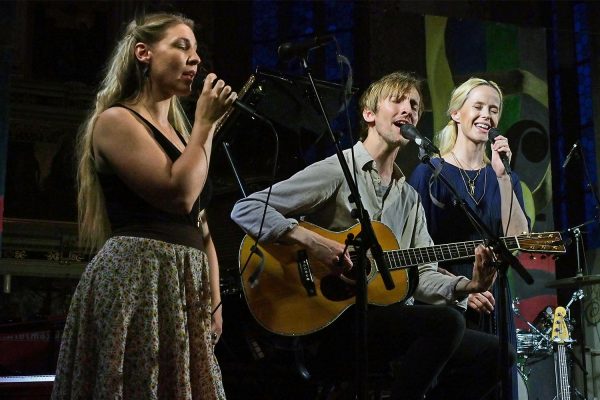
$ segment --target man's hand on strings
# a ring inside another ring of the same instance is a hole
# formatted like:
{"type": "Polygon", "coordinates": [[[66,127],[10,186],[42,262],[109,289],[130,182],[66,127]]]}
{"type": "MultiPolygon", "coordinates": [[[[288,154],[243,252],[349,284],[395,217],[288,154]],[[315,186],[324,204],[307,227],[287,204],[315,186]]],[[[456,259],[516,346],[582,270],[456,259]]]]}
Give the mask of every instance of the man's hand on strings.
{"type": "Polygon", "coordinates": [[[475,249],[475,259],[473,269],[473,277],[468,286],[469,288],[468,292],[473,293],[479,293],[487,291],[492,285],[496,277],[497,272],[494,264],[495,256],[491,248],[480,245],[475,249]]]}
{"type": "Polygon", "coordinates": [[[335,274],[340,274],[353,266],[349,253],[344,244],[325,237],[307,229],[301,226],[297,226],[286,234],[285,240],[299,244],[306,249],[310,258],[314,259],[329,267],[335,274]]]}

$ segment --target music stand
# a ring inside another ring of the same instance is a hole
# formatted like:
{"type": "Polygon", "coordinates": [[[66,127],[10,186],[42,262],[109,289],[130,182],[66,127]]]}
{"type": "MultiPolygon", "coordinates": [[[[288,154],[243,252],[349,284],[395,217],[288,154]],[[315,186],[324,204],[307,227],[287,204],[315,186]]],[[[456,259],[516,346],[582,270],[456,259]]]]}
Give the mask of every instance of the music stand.
{"type": "MultiPolygon", "coordinates": [[[[268,119],[280,128],[297,135],[308,134],[312,136],[320,137],[328,129],[322,117],[308,79],[304,77],[291,75],[258,67],[238,93],[238,99],[255,110],[260,115],[268,119]]],[[[231,108],[223,117],[216,127],[215,136],[228,138],[237,133],[246,132],[249,128],[254,130],[257,124],[249,115],[235,108],[231,108]]],[[[335,118],[345,106],[345,89],[342,85],[325,81],[315,80],[317,87],[328,118],[335,118]]],[[[353,94],[358,89],[353,88],[353,94]]],[[[265,128],[260,126],[261,132],[265,128]]]]}
{"type": "MultiPolygon", "coordinates": [[[[278,178],[285,178],[306,166],[298,149],[304,144],[315,143],[328,131],[322,118],[308,78],[291,75],[258,67],[238,92],[238,99],[272,122],[280,136],[281,152],[286,156],[292,153],[285,165],[278,166],[278,178]]],[[[238,186],[243,186],[242,180],[237,171],[241,172],[251,186],[251,179],[262,182],[271,179],[271,169],[269,165],[275,151],[273,136],[267,126],[241,110],[231,107],[216,125],[215,132],[215,141],[211,168],[212,174],[220,173],[228,168],[224,164],[228,161],[236,177],[238,186]],[[221,145],[227,156],[220,155],[221,145]],[[234,158],[238,167],[231,165],[234,158]]],[[[345,88],[340,84],[319,80],[315,81],[319,89],[320,97],[329,118],[335,118],[345,106],[345,88]]],[[[353,87],[352,94],[358,90],[353,87]]],[[[241,193],[245,196],[243,188],[241,193]]]]}

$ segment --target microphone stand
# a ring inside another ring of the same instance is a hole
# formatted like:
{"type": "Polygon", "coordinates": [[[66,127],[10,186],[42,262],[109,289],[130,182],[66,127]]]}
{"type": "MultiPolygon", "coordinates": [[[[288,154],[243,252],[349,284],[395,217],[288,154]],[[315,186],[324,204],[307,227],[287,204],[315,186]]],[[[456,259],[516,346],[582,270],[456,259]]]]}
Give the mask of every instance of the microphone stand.
{"type": "MultiPolygon", "coordinates": [[[[600,222],[600,200],[591,180],[588,169],[584,152],[581,146],[576,146],[580,156],[586,181],[586,188],[592,193],[595,203],[596,214],[593,219],[576,226],[568,229],[568,232],[572,232],[575,238],[576,244],[577,268],[576,278],[581,278],[588,272],[585,260],[585,251],[584,244],[581,237],[581,232],[580,228],[592,223],[596,223],[600,222]],[[582,266],[586,269],[584,272],[582,266]],[[581,258],[585,261],[582,263],[581,258]]],[[[581,367],[584,379],[583,380],[584,398],[587,398],[588,392],[587,377],[588,373],[586,369],[586,330],[584,314],[584,304],[583,299],[580,305],[580,309],[581,347],[581,367]]],[[[565,168],[569,161],[568,156],[562,167],[565,168]]],[[[580,143],[577,140],[576,144],[580,143]]]]}
{"type": "Polygon", "coordinates": [[[366,266],[368,262],[367,253],[370,250],[387,290],[392,290],[395,286],[387,265],[384,259],[382,249],[375,235],[368,212],[363,207],[357,186],[353,179],[347,163],[343,155],[339,141],[333,131],[323,105],[307,62],[307,51],[299,57],[313,91],[328,132],[335,147],[337,156],[351,194],[349,200],[356,205],[356,209],[352,210],[353,217],[359,220],[361,227],[359,237],[348,237],[347,244],[354,243],[358,256],[358,265],[355,266],[357,279],[356,286],[356,298],[355,296],[357,329],[356,336],[356,398],[360,400],[366,400],[368,392],[367,387],[368,365],[367,334],[367,310],[368,306],[367,291],[366,266]]]}
{"type": "MultiPolygon", "coordinates": [[[[587,273],[587,266],[585,262],[585,250],[583,241],[582,240],[582,235],[581,228],[589,224],[598,222],[598,219],[593,219],[571,228],[566,229],[568,232],[572,233],[575,239],[576,255],[577,267],[576,278],[583,278],[587,273]],[[582,257],[584,261],[582,262],[582,257]]],[[[581,351],[581,362],[574,358],[579,367],[581,368],[583,376],[583,384],[584,398],[587,399],[588,391],[587,379],[588,375],[586,357],[586,332],[584,308],[584,300],[581,301],[579,312],[581,333],[580,343],[581,351]]]]}
{"type": "Polygon", "coordinates": [[[454,187],[441,172],[437,173],[436,168],[431,161],[431,157],[424,148],[420,145],[419,156],[420,161],[427,165],[432,171],[444,184],[451,193],[455,204],[459,206],[476,229],[483,234],[485,242],[495,250],[500,255],[500,262],[495,262],[498,273],[497,277],[499,298],[499,342],[500,346],[499,359],[502,386],[502,398],[506,400],[512,392],[510,377],[511,373],[509,368],[508,357],[508,343],[507,320],[508,294],[507,271],[510,266],[517,272],[526,283],[533,284],[533,279],[517,258],[510,252],[503,241],[489,229],[474,210],[467,204],[454,187]]]}
{"type": "Polygon", "coordinates": [[[226,154],[229,163],[237,183],[243,197],[243,198],[247,197],[247,192],[243,181],[239,174],[234,160],[231,154],[229,142],[223,140],[222,146],[226,154]]]}

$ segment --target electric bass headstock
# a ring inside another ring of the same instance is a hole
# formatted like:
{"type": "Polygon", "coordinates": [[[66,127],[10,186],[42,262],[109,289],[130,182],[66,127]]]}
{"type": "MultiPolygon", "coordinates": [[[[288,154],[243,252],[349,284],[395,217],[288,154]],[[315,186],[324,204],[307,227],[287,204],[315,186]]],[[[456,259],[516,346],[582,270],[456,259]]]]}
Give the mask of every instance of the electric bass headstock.
{"type": "Polygon", "coordinates": [[[566,309],[563,307],[555,307],[553,323],[551,339],[554,343],[563,344],[570,342],[570,336],[568,328],[565,320],[566,316],[566,309]]]}

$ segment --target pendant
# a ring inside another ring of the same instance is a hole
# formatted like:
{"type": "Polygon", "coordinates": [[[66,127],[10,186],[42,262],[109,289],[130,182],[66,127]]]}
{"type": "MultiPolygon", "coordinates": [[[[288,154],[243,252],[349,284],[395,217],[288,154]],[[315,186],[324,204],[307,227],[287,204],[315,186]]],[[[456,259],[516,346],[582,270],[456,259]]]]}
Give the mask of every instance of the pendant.
{"type": "Polygon", "coordinates": [[[475,182],[469,180],[468,187],[469,185],[469,192],[471,196],[474,196],[475,192],[475,182]]]}

